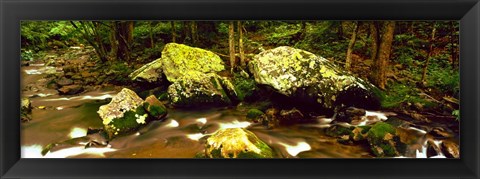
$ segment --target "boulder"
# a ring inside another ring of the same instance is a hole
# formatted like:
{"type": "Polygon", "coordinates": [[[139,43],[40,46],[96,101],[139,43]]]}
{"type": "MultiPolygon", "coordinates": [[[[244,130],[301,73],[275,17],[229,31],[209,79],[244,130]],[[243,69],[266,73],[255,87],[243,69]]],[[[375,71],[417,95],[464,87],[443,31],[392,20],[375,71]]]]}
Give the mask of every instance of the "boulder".
{"type": "Polygon", "coordinates": [[[64,86],[57,90],[58,91],[60,95],[72,95],[80,93],[85,89],[82,86],[78,85],[67,85],[69,86],[64,86]]]}
{"type": "Polygon", "coordinates": [[[163,78],[162,59],[160,58],[158,59],[153,61],[141,67],[133,72],[129,75],[129,78],[134,81],[145,82],[149,83],[156,84],[162,83],[165,79],[163,78]]]}
{"type": "Polygon", "coordinates": [[[158,100],[154,95],[149,95],[145,100],[144,107],[145,109],[150,115],[151,116],[156,119],[160,119],[166,116],[167,114],[167,110],[163,103],[158,100]]]}
{"type": "Polygon", "coordinates": [[[228,105],[232,103],[231,98],[235,100],[236,92],[228,78],[218,76],[217,74],[211,73],[205,74],[201,72],[195,71],[189,71],[187,75],[181,77],[168,87],[167,91],[169,96],[170,101],[174,106],[181,107],[206,106],[215,106],[228,105]]]}
{"type": "Polygon", "coordinates": [[[271,148],[265,143],[259,139],[256,135],[249,131],[245,129],[239,128],[229,128],[225,129],[221,129],[214,133],[207,139],[205,153],[207,158],[273,158],[273,152],[271,148]]]}
{"type": "Polygon", "coordinates": [[[104,126],[104,129],[110,139],[116,136],[129,133],[136,130],[142,125],[146,124],[146,118],[148,117],[148,113],[144,110],[143,105],[144,101],[133,91],[124,87],[117,95],[113,97],[110,103],[105,105],[101,106],[97,112],[101,118],[104,126]]]}
{"type": "Polygon", "coordinates": [[[60,86],[65,86],[72,85],[74,83],[73,80],[69,79],[65,77],[63,77],[56,81],[56,83],[60,86]]]}
{"type": "Polygon", "coordinates": [[[374,109],[380,106],[379,98],[375,93],[376,88],[371,84],[344,71],[328,60],[322,57],[317,56],[309,52],[291,47],[284,46],[264,51],[254,56],[253,60],[249,62],[248,66],[257,83],[270,86],[278,92],[295,100],[303,103],[312,104],[318,104],[322,107],[328,109],[332,109],[336,106],[342,105],[359,107],[366,109],[374,109]]]}
{"type": "Polygon", "coordinates": [[[247,111],[247,116],[246,116],[248,120],[255,122],[261,122],[259,123],[263,122],[264,119],[265,121],[266,116],[263,112],[257,109],[251,109],[247,111]]]}
{"type": "Polygon", "coordinates": [[[450,141],[443,141],[441,144],[441,150],[446,157],[449,158],[460,158],[460,153],[458,144],[455,143],[450,141]]]}
{"type": "Polygon", "coordinates": [[[223,62],[220,57],[213,52],[198,48],[192,47],[186,45],[174,43],[167,43],[162,52],[162,59],[161,57],[163,72],[168,80],[173,83],[181,79],[182,77],[190,75],[190,71],[195,71],[203,73],[208,73],[217,72],[221,71],[225,69],[223,62]]]}

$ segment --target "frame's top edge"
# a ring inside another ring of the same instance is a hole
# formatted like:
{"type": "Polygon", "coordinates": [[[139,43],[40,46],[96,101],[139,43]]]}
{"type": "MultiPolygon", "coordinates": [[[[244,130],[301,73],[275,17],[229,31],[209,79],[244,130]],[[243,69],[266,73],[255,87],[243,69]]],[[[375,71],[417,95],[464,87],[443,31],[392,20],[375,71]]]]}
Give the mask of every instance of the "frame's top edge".
{"type": "Polygon", "coordinates": [[[3,2],[16,3],[80,3],[172,3],[176,4],[187,3],[220,3],[224,4],[227,3],[250,4],[259,4],[268,3],[279,4],[286,3],[293,4],[312,3],[319,4],[328,3],[339,4],[344,3],[367,4],[373,3],[390,4],[397,4],[436,3],[476,3],[480,2],[480,0],[387,0],[389,1],[381,0],[322,0],[294,0],[296,1],[288,0],[3,0],[3,2]]]}

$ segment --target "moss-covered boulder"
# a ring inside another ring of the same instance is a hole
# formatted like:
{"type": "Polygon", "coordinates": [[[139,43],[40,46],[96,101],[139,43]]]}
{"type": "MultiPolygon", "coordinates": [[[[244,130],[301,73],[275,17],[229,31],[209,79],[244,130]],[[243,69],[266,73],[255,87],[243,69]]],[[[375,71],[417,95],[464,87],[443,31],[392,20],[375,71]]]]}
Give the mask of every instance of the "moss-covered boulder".
{"type": "Polygon", "coordinates": [[[257,109],[253,108],[254,109],[251,109],[247,111],[247,115],[246,118],[251,121],[256,122],[263,122],[264,119],[265,121],[266,116],[263,112],[257,109]]]}
{"type": "Polygon", "coordinates": [[[303,50],[297,49],[290,47],[284,46],[264,51],[254,56],[253,60],[249,62],[249,69],[258,84],[268,85],[275,89],[276,91],[293,99],[305,103],[318,104],[327,109],[331,109],[335,106],[343,104],[347,106],[354,106],[367,109],[380,107],[379,98],[374,93],[375,87],[369,83],[344,71],[328,60],[303,50]]]}
{"type": "Polygon", "coordinates": [[[167,79],[171,82],[175,82],[185,76],[188,76],[191,71],[195,71],[205,73],[219,72],[225,69],[223,62],[220,57],[213,52],[198,48],[192,47],[186,45],[174,43],[167,43],[162,52],[162,57],[161,59],[163,67],[163,71],[167,79]]]}
{"type": "Polygon", "coordinates": [[[265,143],[259,139],[256,135],[249,131],[245,129],[239,128],[229,128],[225,129],[221,129],[211,135],[207,140],[205,152],[207,158],[273,158],[273,152],[271,148],[265,143]]]}
{"type": "Polygon", "coordinates": [[[145,100],[144,107],[148,114],[155,119],[160,119],[166,116],[167,114],[167,109],[163,103],[158,100],[158,98],[153,95],[149,95],[145,100]]]}
{"type": "Polygon", "coordinates": [[[168,92],[170,101],[174,106],[181,107],[208,106],[217,106],[228,105],[232,103],[232,99],[235,99],[236,95],[235,89],[229,79],[220,76],[214,73],[210,73],[206,74],[201,72],[195,71],[187,71],[185,76],[180,77],[178,80],[168,87],[168,92]]]}
{"type": "Polygon", "coordinates": [[[401,142],[399,137],[396,134],[396,128],[391,125],[387,123],[381,122],[377,122],[379,123],[374,124],[371,128],[367,133],[366,137],[370,145],[371,151],[372,149],[373,154],[379,157],[391,157],[398,156],[405,151],[405,145],[401,142]]]}
{"type": "Polygon", "coordinates": [[[104,126],[104,129],[110,139],[116,136],[129,133],[136,130],[142,125],[146,124],[146,120],[148,116],[147,111],[143,108],[144,100],[139,97],[135,92],[127,88],[123,88],[117,95],[113,97],[110,103],[105,105],[101,106],[97,112],[101,118],[104,126]]]}
{"type": "Polygon", "coordinates": [[[144,82],[154,84],[159,84],[163,82],[164,82],[163,74],[163,70],[162,59],[160,58],[158,59],[153,61],[141,67],[130,74],[129,73],[129,78],[134,81],[144,82]]]}

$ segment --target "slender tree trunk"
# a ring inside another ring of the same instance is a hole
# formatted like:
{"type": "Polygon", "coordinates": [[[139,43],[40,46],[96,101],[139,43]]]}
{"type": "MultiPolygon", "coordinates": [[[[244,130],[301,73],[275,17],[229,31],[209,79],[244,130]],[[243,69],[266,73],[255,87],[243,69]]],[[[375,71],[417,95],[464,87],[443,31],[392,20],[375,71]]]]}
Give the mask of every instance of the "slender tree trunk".
{"type": "Polygon", "coordinates": [[[452,69],[456,69],[457,67],[456,62],[457,64],[457,46],[456,39],[457,37],[455,33],[457,30],[455,26],[456,21],[452,21],[450,25],[451,25],[450,34],[450,41],[451,47],[450,51],[452,60],[452,69]]]}
{"type": "Polygon", "coordinates": [[[230,21],[229,26],[229,45],[230,59],[231,71],[233,74],[233,70],[235,66],[235,52],[234,35],[234,22],[232,21],[230,21]]]}
{"type": "Polygon", "coordinates": [[[371,60],[374,61],[377,57],[377,53],[379,41],[379,31],[378,22],[371,22],[370,24],[370,28],[371,46],[371,60]]]}
{"type": "Polygon", "coordinates": [[[435,22],[433,22],[432,26],[432,30],[431,34],[429,50],[423,69],[422,78],[421,80],[423,84],[426,84],[426,75],[429,63],[429,61],[432,55],[434,48],[434,42],[435,38],[436,30],[435,22]]]}
{"type": "Polygon", "coordinates": [[[243,40],[243,26],[241,21],[239,21],[237,22],[239,37],[239,50],[241,66],[244,67],[246,66],[244,51],[243,40]]]}
{"type": "Polygon", "coordinates": [[[110,44],[111,42],[110,56],[109,54],[110,59],[117,59],[118,47],[118,39],[116,38],[116,34],[118,33],[116,28],[116,22],[112,22],[110,26],[111,33],[110,34],[110,44]]]}
{"type": "Polygon", "coordinates": [[[172,42],[175,43],[176,43],[176,38],[177,34],[176,36],[175,22],[174,21],[170,21],[171,28],[172,38],[172,42]]]}
{"type": "Polygon", "coordinates": [[[153,26],[151,20],[149,23],[149,30],[150,44],[150,48],[153,48],[154,47],[153,32],[153,26]]]}
{"type": "Polygon", "coordinates": [[[190,30],[191,28],[192,42],[195,45],[197,45],[198,41],[197,23],[195,21],[191,21],[190,26],[191,26],[190,30]]]}
{"type": "Polygon", "coordinates": [[[352,34],[348,47],[346,56],[345,67],[346,70],[350,70],[351,65],[352,61],[351,57],[353,49],[356,39],[356,38],[358,31],[359,27],[359,23],[358,22],[354,22],[354,28],[352,32],[352,34]]]}
{"type": "Polygon", "coordinates": [[[382,34],[381,39],[377,53],[377,57],[375,62],[376,70],[376,78],[375,76],[376,85],[381,89],[385,89],[387,79],[386,77],[386,73],[388,65],[388,61],[390,57],[395,27],[395,21],[388,21],[384,22],[384,29],[382,34]]]}
{"type": "Polygon", "coordinates": [[[184,21],[183,24],[183,28],[184,38],[183,43],[186,43],[190,41],[191,39],[191,33],[190,26],[188,21],[184,21]]]}

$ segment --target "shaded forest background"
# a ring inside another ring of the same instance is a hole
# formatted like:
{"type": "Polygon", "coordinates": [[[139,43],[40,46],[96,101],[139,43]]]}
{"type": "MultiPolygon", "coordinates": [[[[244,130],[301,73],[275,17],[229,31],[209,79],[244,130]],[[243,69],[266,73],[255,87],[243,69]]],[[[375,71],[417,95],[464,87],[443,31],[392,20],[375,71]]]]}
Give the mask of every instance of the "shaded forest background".
{"type": "Polygon", "coordinates": [[[242,69],[246,69],[246,64],[255,54],[280,46],[290,46],[309,51],[330,60],[354,74],[371,82],[383,90],[382,107],[388,109],[416,110],[440,112],[459,116],[459,100],[459,23],[454,21],[257,21],[21,21],[21,61],[34,61],[46,58],[48,52],[71,48],[92,48],[95,53],[90,60],[103,67],[113,69],[114,73],[110,83],[120,85],[128,85],[129,81],[128,74],[142,65],[161,57],[161,52],[165,44],[172,42],[180,43],[209,50],[219,55],[230,68],[224,75],[233,75],[242,69]]]}

